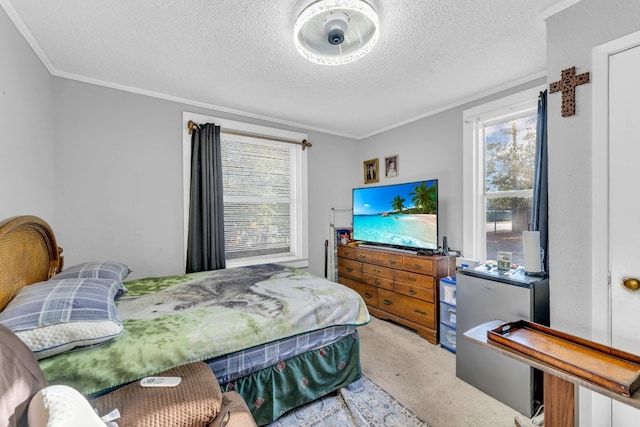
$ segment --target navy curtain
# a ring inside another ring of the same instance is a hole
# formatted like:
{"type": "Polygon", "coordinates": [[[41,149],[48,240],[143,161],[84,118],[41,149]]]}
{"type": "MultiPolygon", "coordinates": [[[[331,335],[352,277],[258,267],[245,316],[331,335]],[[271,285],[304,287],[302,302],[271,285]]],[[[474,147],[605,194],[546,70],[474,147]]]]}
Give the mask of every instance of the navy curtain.
{"type": "Polygon", "coordinates": [[[222,168],[220,141],[220,127],[213,124],[205,124],[192,127],[192,135],[191,148],[192,152],[191,165],[191,181],[186,269],[187,273],[225,268],[224,213],[223,199],[222,168]]]}
{"type": "Polygon", "coordinates": [[[537,116],[536,148],[532,216],[532,231],[540,231],[540,243],[544,253],[542,264],[545,272],[549,272],[548,265],[548,174],[547,170],[548,166],[547,147],[547,90],[539,93],[537,116]]]}

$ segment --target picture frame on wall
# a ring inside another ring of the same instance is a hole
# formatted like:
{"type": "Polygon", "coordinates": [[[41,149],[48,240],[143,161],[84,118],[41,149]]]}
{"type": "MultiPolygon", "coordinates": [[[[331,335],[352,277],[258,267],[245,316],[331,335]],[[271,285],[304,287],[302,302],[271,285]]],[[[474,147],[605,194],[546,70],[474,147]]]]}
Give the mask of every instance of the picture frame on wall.
{"type": "Polygon", "coordinates": [[[385,157],[385,176],[386,178],[390,178],[397,177],[398,175],[398,166],[399,156],[397,155],[391,155],[393,156],[389,156],[385,157]]]}
{"type": "Polygon", "coordinates": [[[379,176],[378,159],[373,159],[367,160],[363,162],[364,174],[364,183],[367,184],[379,182],[379,176]]]}

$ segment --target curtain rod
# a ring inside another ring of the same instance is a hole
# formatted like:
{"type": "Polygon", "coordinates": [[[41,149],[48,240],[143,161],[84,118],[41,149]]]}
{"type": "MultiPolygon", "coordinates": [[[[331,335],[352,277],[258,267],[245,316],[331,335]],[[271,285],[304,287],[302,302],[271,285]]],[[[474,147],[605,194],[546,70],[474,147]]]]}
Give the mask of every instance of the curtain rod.
{"type": "MultiPolygon", "coordinates": [[[[257,138],[274,141],[281,142],[297,144],[302,146],[302,150],[304,150],[308,147],[312,147],[312,144],[305,139],[301,141],[283,138],[275,137],[253,133],[236,131],[233,130],[221,129],[221,132],[233,135],[257,138]]],[[[199,127],[200,125],[190,120],[189,120],[187,125],[188,129],[188,133],[191,134],[194,127],[199,127]]]]}

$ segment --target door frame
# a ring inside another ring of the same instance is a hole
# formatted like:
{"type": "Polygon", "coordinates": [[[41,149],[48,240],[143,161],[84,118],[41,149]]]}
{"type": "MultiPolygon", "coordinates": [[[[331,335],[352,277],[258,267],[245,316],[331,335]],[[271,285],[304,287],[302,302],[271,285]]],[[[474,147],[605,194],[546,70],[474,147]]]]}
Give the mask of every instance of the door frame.
{"type": "MultiPolygon", "coordinates": [[[[591,328],[593,340],[609,345],[612,341],[611,304],[611,294],[609,250],[609,226],[608,207],[609,193],[608,189],[609,179],[609,56],[619,52],[640,45],[640,30],[594,48],[592,53],[593,71],[592,114],[592,137],[591,146],[592,168],[592,198],[591,202],[592,210],[592,298],[592,319],[591,328]],[[601,203],[604,199],[608,203],[601,203]],[[601,286],[604,282],[608,286],[601,286]]],[[[591,417],[593,426],[611,426],[611,400],[596,393],[591,393],[591,417]]]]}

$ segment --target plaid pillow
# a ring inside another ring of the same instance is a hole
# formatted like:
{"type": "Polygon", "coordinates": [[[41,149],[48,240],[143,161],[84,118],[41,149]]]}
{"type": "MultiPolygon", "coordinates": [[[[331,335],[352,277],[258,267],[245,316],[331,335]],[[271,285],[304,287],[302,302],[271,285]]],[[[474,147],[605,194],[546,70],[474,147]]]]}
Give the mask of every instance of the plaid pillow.
{"type": "Polygon", "coordinates": [[[61,353],[73,348],[99,344],[123,333],[123,328],[117,314],[114,299],[126,290],[120,281],[112,279],[84,278],[76,278],[41,282],[23,288],[5,308],[0,314],[0,322],[11,330],[27,344],[39,359],[61,353]]]}
{"type": "Polygon", "coordinates": [[[123,263],[106,261],[108,262],[88,262],[75,265],[64,270],[56,275],[51,279],[55,280],[69,278],[101,278],[118,280],[121,282],[128,276],[131,271],[129,267],[123,263]]]}

